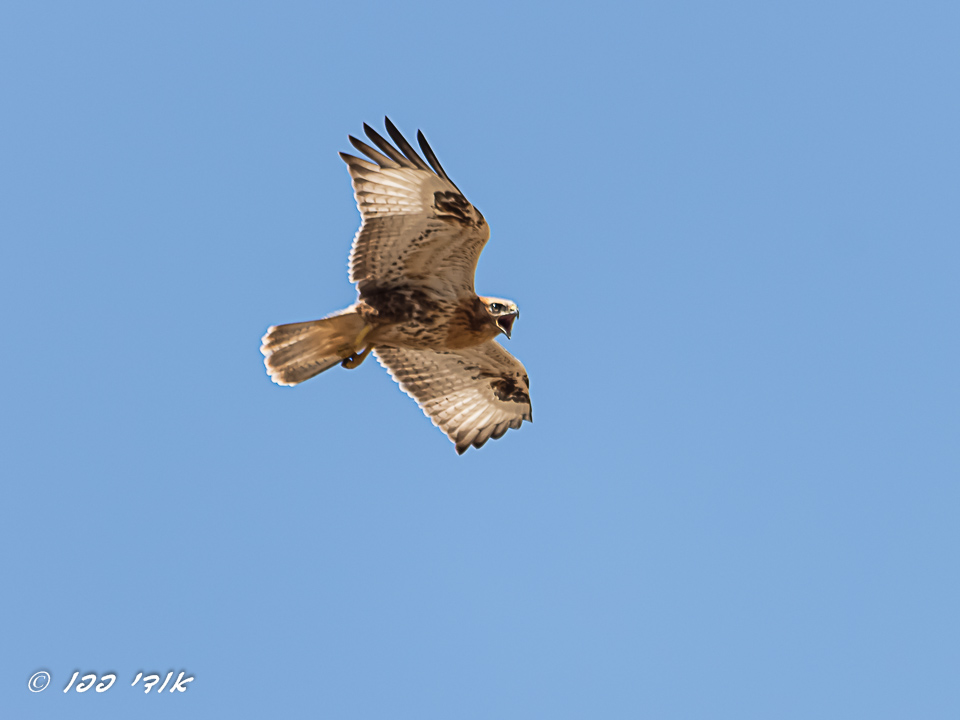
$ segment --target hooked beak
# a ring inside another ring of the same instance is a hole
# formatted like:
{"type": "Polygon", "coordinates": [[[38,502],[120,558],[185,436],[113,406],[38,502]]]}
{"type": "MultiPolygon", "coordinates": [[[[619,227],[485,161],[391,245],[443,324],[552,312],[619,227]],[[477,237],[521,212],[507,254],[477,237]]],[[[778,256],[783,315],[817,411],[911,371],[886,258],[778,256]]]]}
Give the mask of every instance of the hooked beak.
{"type": "Polygon", "coordinates": [[[519,313],[512,313],[507,315],[503,315],[497,318],[496,323],[497,325],[507,337],[509,340],[511,337],[513,322],[519,317],[519,313]]]}

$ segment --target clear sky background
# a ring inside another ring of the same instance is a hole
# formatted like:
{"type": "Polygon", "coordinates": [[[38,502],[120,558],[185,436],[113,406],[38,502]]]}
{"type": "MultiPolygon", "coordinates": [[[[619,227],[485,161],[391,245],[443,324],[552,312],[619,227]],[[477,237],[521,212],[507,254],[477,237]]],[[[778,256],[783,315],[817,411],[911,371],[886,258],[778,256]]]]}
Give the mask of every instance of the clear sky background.
{"type": "Polygon", "coordinates": [[[960,714],[960,281],[960,7],[954,2],[488,3],[5,3],[0,13],[0,312],[3,319],[0,716],[4,718],[957,718],[960,714]],[[354,300],[344,265],[359,219],[340,152],[365,121],[381,129],[385,113],[410,137],[422,127],[449,174],[492,224],[492,238],[479,263],[478,290],[516,300],[523,313],[507,346],[528,367],[536,422],[461,457],[374,361],[350,372],[337,368],[292,390],[269,382],[258,346],[268,325],[318,318],[354,300]],[[187,693],[158,695],[129,687],[138,671],[193,675],[187,693]],[[61,693],[74,670],[119,675],[107,693],[61,693]],[[53,675],[47,691],[30,694],[26,681],[40,669],[53,675]]]}

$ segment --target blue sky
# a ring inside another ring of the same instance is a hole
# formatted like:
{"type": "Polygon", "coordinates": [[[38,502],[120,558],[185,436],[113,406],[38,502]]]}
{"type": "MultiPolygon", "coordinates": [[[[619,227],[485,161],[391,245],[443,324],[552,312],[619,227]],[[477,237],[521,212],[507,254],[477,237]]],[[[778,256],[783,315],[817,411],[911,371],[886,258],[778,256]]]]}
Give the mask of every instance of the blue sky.
{"type": "Polygon", "coordinates": [[[0,12],[0,274],[4,345],[0,427],[3,469],[0,715],[19,718],[224,717],[440,718],[956,718],[960,712],[960,522],[960,343],[957,332],[960,266],[960,11],[955,3],[360,3],[98,3],[7,3],[0,12]],[[353,301],[345,260],[359,219],[338,154],[365,121],[380,128],[387,113],[409,137],[422,127],[449,174],[493,227],[476,279],[479,292],[515,299],[523,313],[507,346],[528,367],[536,422],[461,457],[373,361],[350,373],[337,368],[293,390],[272,385],[264,371],[258,341],[268,325],[317,318],[353,301]],[[147,695],[129,686],[138,672],[194,676],[186,694],[147,695]],[[61,693],[75,670],[119,676],[107,693],[61,693]],[[30,694],[26,681],[40,669],[53,676],[47,691],[30,694]]]}

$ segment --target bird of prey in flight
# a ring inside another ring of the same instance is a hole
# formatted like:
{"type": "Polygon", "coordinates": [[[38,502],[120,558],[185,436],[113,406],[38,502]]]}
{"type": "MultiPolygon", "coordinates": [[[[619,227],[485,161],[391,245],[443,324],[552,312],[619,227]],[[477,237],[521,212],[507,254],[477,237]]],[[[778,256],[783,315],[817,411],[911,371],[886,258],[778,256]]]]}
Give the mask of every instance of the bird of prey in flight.
{"type": "Polygon", "coordinates": [[[370,160],[340,153],[349,171],[362,222],[354,239],[349,261],[349,277],[359,293],[354,305],[319,320],[270,327],[261,342],[265,365],[272,380],[281,385],[296,385],[338,364],[348,369],[357,368],[371,352],[431,420],[451,439],[460,455],[472,445],[477,448],[532,419],[528,377],[522,364],[495,340],[501,333],[509,339],[520,310],[513,301],[477,295],[473,285],[479,256],[490,235],[486,221],[448,177],[421,131],[416,135],[425,161],[386,117],[384,126],[395,145],[364,123],[364,131],[374,147],[350,135],[350,143],[370,160]]]}

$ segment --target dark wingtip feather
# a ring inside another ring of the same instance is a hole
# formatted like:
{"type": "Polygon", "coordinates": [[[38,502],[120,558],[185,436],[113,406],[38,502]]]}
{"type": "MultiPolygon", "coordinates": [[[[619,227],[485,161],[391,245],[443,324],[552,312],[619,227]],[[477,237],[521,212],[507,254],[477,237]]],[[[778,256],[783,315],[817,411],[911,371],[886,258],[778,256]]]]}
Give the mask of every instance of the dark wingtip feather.
{"type": "Polygon", "coordinates": [[[445,172],[421,130],[417,131],[417,139],[421,149],[429,162],[438,176],[449,181],[450,179],[445,172]]]}
{"type": "Polygon", "coordinates": [[[391,120],[385,116],[385,126],[389,135],[402,153],[415,165],[420,169],[429,171],[430,167],[426,163],[409,143],[391,120]]]}
{"type": "Polygon", "coordinates": [[[401,166],[386,156],[377,151],[362,141],[351,135],[349,138],[350,143],[357,149],[375,162],[383,168],[392,168],[401,166]]]}
{"type": "Polygon", "coordinates": [[[459,188],[446,173],[422,132],[418,130],[417,138],[421,148],[425,156],[432,166],[437,175],[451,184],[458,192],[462,193],[459,188]]]}
{"type": "Polygon", "coordinates": [[[347,165],[352,173],[355,168],[370,167],[374,166],[366,160],[344,152],[339,152],[338,155],[347,165]]]}
{"type": "Polygon", "coordinates": [[[376,131],[366,123],[363,124],[365,133],[374,145],[393,161],[401,167],[413,168],[417,167],[411,160],[407,158],[376,131]]]}

